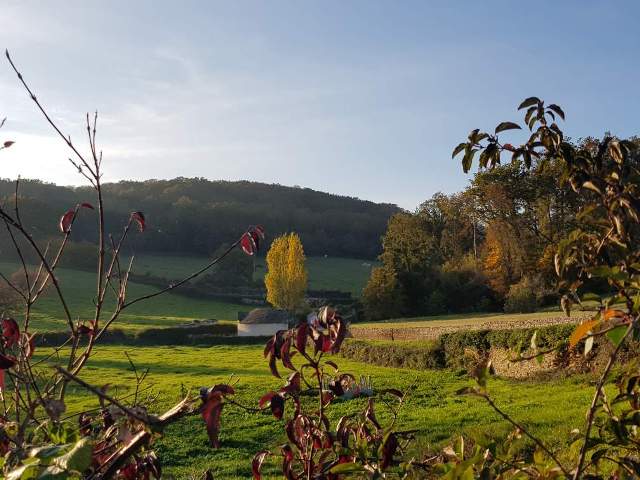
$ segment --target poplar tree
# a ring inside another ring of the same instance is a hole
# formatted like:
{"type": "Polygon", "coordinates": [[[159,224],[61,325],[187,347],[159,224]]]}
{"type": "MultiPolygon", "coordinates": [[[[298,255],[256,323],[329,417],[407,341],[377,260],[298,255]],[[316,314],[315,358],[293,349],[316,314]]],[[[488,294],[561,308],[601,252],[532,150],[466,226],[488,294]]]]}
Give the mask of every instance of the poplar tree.
{"type": "Polygon", "coordinates": [[[276,238],[272,244],[266,258],[268,271],[265,277],[265,283],[267,291],[267,301],[275,307],[293,312],[302,303],[307,286],[307,273],[305,265],[305,257],[302,243],[296,232],[276,238]]]}

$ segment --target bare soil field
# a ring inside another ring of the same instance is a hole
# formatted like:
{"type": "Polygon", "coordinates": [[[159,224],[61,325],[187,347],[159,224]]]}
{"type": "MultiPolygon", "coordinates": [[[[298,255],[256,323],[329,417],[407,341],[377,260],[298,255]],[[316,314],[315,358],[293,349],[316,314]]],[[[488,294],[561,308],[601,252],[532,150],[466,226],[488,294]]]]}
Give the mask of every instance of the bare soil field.
{"type": "Polygon", "coordinates": [[[588,311],[578,311],[573,313],[571,317],[567,317],[562,312],[553,311],[525,314],[485,314],[457,315],[430,317],[423,317],[412,319],[403,319],[357,324],[352,325],[350,330],[353,338],[376,340],[399,340],[403,341],[426,340],[434,340],[443,334],[466,330],[510,329],[535,327],[579,322],[593,313],[588,311]]]}

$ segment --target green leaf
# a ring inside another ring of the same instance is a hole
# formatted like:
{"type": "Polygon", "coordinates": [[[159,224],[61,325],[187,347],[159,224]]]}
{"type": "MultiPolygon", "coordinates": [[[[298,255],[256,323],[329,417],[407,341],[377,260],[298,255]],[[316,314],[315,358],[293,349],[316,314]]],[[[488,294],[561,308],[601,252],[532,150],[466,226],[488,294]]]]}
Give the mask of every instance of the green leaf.
{"type": "Polygon", "coordinates": [[[607,332],[607,336],[612,343],[617,346],[621,343],[625,335],[627,328],[626,326],[619,326],[607,332]]]}
{"type": "Polygon", "coordinates": [[[25,480],[34,479],[37,477],[38,469],[40,468],[37,462],[18,467],[10,471],[6,477],[6,480],[25,480]]]}
{"type": "Polygon", "coordinates": [[[594,277],[608,277],[614,274],[614,273],[610,267],[606,266],[598,266],[590,269],[589,268],[589,273],[594,277]]]}
{"type": "Polygon", "coordinates": [[[464,143],[460,143],[453,151],[452,155],[452,159],[454,158],[462,151],[466,148],[467,144],[466,142],[462,142],[464,143]]]}
{"type": "Polygon", "coordinates": [[[474,156],[477,151],[477,149],[467,149],[463,158],[462,163],[464,173],[468,173],[471,167],[473,159],[474,156]]]}
{"type": "Polygon", "coordinates": [[[82,472],[90,466],[92,455],[92,444],[89,438],[81,438],[69,452],[55,459],[54,464],[67,471],[75,471],[82,472]]]}
{"type": "Polygon", "coordinates": [[[517,124],[513,122],[507,122],[502,122],[495,128],[495,132],[496,134],[503,131],[514,129],[521,129],[521,127],[517,124]]]}
{"type": "Polygon", "coordinates": [[[565,115],[563,111],[558,105],[554,104],[551,104],[546,107],[554,112],[564,120],[565,120],[565,115]]]}
{"type": "Polygon", "coordinates": [[[526,99],[519,105],[518,110],[529,107],[533,105],[540,103],[540,99],[536,97],[529,97],[526,99]]]}

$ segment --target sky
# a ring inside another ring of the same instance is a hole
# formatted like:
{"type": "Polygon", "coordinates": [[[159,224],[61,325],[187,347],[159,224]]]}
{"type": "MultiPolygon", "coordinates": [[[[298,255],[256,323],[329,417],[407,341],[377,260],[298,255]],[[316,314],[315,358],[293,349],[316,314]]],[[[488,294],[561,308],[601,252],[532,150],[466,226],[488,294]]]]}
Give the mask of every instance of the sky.
{"type": "MultiPolygon", "coordinates": [[[[567,115],[564,131],[571,137],[601,136],[606,130],[623,137],[640,133],[635,116],[640,109],[640,29],[640,2],[562,1],[320,1],[70,1],[1,1],[0,47],[6,48],[43,105],[77,146],[87,149],[83,124],[86,112],[99,111],[97,144],[103,151],[104,180],[199,177],[296,185],[400,206],[412,210],[436,192],[451,193],[463,189],[470,181],[450,152],[474,128],[492,129],[499,121],[521,119],[515,108],[523,98],[534,95],[562,106],[567,115]]],[[[36,178],[65,185],[84,184],[67,160],[70,152],[39,115],[3,56],[0,60],[0,117],[8,117],[0,138],[17,142],[0,153],[0,178],[36,178]]]]}

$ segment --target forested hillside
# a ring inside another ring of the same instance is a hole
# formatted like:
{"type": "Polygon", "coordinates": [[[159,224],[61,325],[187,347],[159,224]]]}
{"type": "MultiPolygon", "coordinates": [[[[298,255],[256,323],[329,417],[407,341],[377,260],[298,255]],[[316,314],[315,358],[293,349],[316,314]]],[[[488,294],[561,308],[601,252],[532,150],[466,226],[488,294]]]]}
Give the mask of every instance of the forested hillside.
{"type": "MultiPolygon", "coordinates": [[[[110,206],[106,220],[108,231],[116,234],[132,210],[142,210],[147,218],[148,232],[136,239],[136,251],[181,253],[186,254],[209,255],[221,244],[236,237],[250,224],[265,224],[270,239],[281,233],[294,230],[301,236],[307,255],[324,255],[372,259],[381,252],[380,239],[385,230],[389,217],[401,210],[396,205],[379,204],[354,198],[329,194],[305,188],[271,185],[246,181],[211,181],[201,178],[178,178],[171,180],[125,181],[103,185],[105,200],[110,206]]],[[[88,187],[75,188],[58,186],[35,180],[22,180],[20,184],[21,206],[23,219],[40,236],[59,236],[58,221],[62,213],[77,204],[93,197],[88,187]]],[[[83,210],[74,228],[74,242],[95,242],[95,213],[83,210]]],[[[0,181],[0,195],[5,202],[11,202],[15,189],[15,181],[4,179],[0,181]]],[[[3,238],[0,242],[4,246],[8,240],[3,238]]]]}

